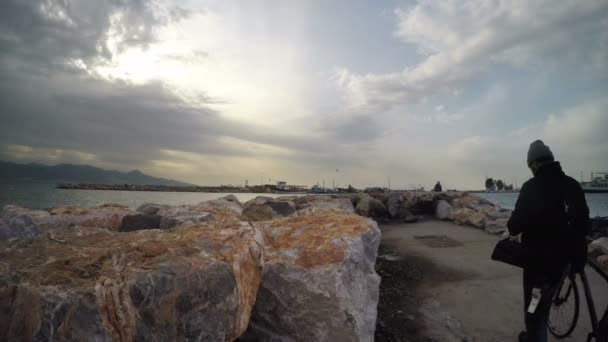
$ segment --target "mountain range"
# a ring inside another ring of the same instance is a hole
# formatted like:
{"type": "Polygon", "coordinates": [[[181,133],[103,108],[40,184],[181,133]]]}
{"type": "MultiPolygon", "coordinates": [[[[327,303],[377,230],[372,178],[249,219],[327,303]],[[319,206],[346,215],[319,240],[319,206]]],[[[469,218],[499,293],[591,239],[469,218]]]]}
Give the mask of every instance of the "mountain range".
{"type": "Polygon", "coordinates": [[[47,165],[36,163],[20,164],[4,161],[0,161],[0,181],[29,181],[63,183],[116,184],[160,185],[173,186],[191,186],[193,185],[175,180],[154,177],[146,175],[139,170],[135,170],[128,172],[123,172],[103,169],[88,165],[61,164],[55,165],[47,165]]]}

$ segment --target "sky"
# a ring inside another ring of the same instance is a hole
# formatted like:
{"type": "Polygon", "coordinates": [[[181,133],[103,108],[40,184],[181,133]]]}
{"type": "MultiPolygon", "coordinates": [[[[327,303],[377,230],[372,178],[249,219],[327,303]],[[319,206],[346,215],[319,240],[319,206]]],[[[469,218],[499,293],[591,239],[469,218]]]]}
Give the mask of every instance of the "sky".
{"type": "Polygon", "coordinates": [[[0,8],[0,160],[23,162],[87,164],[120,171],[138,169],[148,174],[203,185],[268,183],[281,180],[300,185],[387,186],[389,181],[392,188],[432,187],[439,179],[445,189],[480,189],[488,176],[519,185],[532,175],[525,164],[529,143],[542,138],[571,177],[588,180],[591,172],[608,171],[608,0],[494,0],[399,1],[321,0],[199,0],[172,1],[164,0],[2,0],[0,8]]]}

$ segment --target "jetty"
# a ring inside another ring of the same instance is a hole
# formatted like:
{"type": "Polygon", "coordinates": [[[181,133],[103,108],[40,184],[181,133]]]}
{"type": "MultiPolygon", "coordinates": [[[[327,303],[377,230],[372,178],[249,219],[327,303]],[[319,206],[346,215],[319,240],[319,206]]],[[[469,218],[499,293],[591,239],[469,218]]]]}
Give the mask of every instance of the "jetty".
{"type": "MultiPolygon", "coordinates": [[[[467,192],[390,192],[271,197],[259,196],[242,204],[234,195],[190,205],[172,206],[149,203],[135,209],[113,203],[91,208],[60,206],[37,211],[8,204],[0,213],[0,335],[8,340],[33,339],[114,340],[186,340],[196,338],[210,341],[305,340],[391,341],[433,339],[440,341],[512,341],[522,327],[521,272],[490,260],[491,249],[505,230],[511,211],[467,192]]],[[[601,219],[593,228],[592,256],[604,271],[608,270],[608,228],[601,219]]],[[[601,304],[608,293],[595,290],[599,284],[592,278],[592,285],[601,304]]]]}

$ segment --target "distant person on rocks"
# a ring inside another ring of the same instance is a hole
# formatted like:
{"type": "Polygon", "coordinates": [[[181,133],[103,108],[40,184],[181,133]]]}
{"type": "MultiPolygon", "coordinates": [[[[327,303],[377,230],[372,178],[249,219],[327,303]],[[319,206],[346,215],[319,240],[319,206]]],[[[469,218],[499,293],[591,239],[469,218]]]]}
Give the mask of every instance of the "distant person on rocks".
{"type": "Polygon", "coordinates": [[[559,162],[554,161],[554,157],[549,147],[540,140],[536,140],[530,145],[527,157],[527,165],[535,176],[523,184],[513,212],[507,224],[510,235],[522,234],[521,238],[527,257],[523,272],[525,323],[526,331],[520,332],[519,342],[547,342],[547,322],[551,305],[551,300],[569,263],[573,272],[580,272],[584,267],[587,254],[586,236],[590,228],[589,211],[584,194],[578,182],[563,172],[559,162]],[[540,300],[533,311],[530,305],[534,290],[535,296],[540,292],[540,300]]]}
{"type": "Polygon", "coordinates": [[[442,187],[439,181],[438,181],[434,187],[434,192],[442,192],[442,187]]]}

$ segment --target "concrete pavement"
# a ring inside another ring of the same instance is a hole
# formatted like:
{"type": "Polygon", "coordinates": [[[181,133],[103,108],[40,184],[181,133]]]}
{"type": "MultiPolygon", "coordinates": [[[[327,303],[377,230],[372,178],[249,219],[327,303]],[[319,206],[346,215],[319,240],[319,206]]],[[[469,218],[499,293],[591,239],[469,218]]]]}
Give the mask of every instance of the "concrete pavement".
{"type": "MultiPolygon", "coordinates": [[[[397,250],[403,259],[424,260],[425,267],[421,283],[416,290],[422,304],[418,309],[419,315],[415,319],[423,319],[427,336],[437,341],[467,341],[490,342],[516,341],[518,333],[523,329],[523,304],[522,273],[521,269],[490,260],[490,255],[498,238],[478,229],[446,222],[431,220],[413,224],[385,225],[380,227],[383,232],[382,243],[397,250]]],[[[587,272],[589,276],[596,305],[601,312],[608,303],[608,285],[588,267],[587,272]]],[[[581,317],[572,337],[564,341],[585,341],[590,328],[587,307],[583,294],[582,285],[579,281],[579,291],[581,295],[581,317]]],[[[558,341],[551,336],[550,341],[558,341]]]]}

